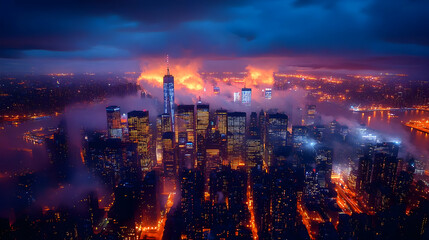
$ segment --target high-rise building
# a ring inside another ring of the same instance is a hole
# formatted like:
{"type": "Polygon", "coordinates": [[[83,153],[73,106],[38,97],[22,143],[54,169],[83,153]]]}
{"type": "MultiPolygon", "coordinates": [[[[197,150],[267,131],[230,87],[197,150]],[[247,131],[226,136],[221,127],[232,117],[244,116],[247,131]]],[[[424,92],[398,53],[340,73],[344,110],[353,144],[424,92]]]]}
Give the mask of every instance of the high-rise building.
{"type": "Polygon", "coordinates": [[[120,107],[116,106],[107,106],[106,109],[107,118],[108,136],[110,138],[122,138],[121,116],[120,111],[120,107]]]}
{"type": "Polygon", "coordinates": [[[270,88],[265,88],[265,92],[264,95],[265,99],[269,100],[272,99],[272,89],[270,88]]]}
{"type": "Polygon", "coordinates": [[[268,166],[273,166],[276,153],[280,153],[285,151],[287,140],[287,135],[288,115],[281,113],[277,113],[273,114],[267,114],[266,131],[266,151],[267,155],[265,160],[268,166]]]}
{"type": "Polygon", "coordinates": [[[296,182],[294,171],[290,168],[285,165],[280,165],[275,167],[270,168],[270,173],[272,176],[271,180],[272,196],[271,195],[272,205],[271,207],[272,211],[272,239],[287,239],[286,234],[287,236],[288,231],[294,230],[296,225],[297,205],[297,194],[296,187],[294,183],[296,182]]]}
{"type": "Polygon", "coordinates": [[[233,101],[236,102],[240,102],[240,98],[241,100],[240,96],[240,92],[234,92],[233,95],[233,101]]]}
{"type": "Polygon", "coordinates": [[[332,169],[332,161],[333,153],[331,148],[322,146],[317,146],[315,147],[316,151],[316,165],[317,177],[318,185],[323,188],[327,188],[331,181],[332,169]]]}
{"type": "Polygon", "coordinates": [[[302,146],[303,144],[307,142],[307,136],[308,130],[306,126],[293,126],[292,129],[293,146],[294,148],[298,148],[302,146]]]}
{"type": "Polygon", "coordinates": [[[227,122],[227,112],[228,111],[220,109],[222,110],[216,110],[215,114],[216,122],[217,129],[218,129],[220,134],[226,136],[227,132],[228,123],[227,122]]]}
{"type": "Polygon", "coordinates": [[[369,156],[364,156],[359,159],[359,161],[357,177],[356,189],[361,193],[369,186],[371,178],[372,166],[372,158],[368,157],[369,156]]]}
{"type": "Polygon", "coordinates": [[[242,94],[241,99],[242,103],[248,106],[252,105],[251,104],[251,95],[252,89],[250,88],[242,88],[242,94]]]}
{"type": "Polygon", "coordinates": [[[140,204],[142,211],[142,222],[144,227],[157,227],[160,216],[161,211],[160,206],[161,198],[160,200],[161,194],[161,190],[159,177],[158,172],[154,171],[147,173],[143,181],[141,192],[141,196],[140,194],[141,200],[140,204]]]}
{"type": "Polygon", "coordinates": [[[197,118],[196,131],[197,137],[198,139],[198,135],[204,136],[206,133],[209,123],[209,105],[202,104],[198,104],[197,107],[197,118]]]}
{"type": "Polygon", "coordinates": [[[150,141],[151,137],[150,138],[149,115],[149,111],[133,111],[128,113],[129,138],[130,142],[137,143],[137,150],[141,163],[141,167],[144,172],[150,171],[152,166],[152,161],[150,151],[150,145],[151,145],[150,141]]]}
{"type": "Polygon", "coordinates": [[[246,112],[232,112],[228,114],[228,121],[227,119],[228,125],[227,143],[228,155],[228,160],[234,170],[240,165],[245,165],[244,161],[246,145],[245,139],[246,133],[246,112]]]}
{"type": "Polygon", "coordinates": [[[375,145],[374,152],[377,153],[384,153],[393,157],[398,157],[399,148],[399,144],[392,142],[382,142],[384,143],[379,143],[375,145]]]}
{"type": "Polygon", "coordinates": [[[156,119],[156,164],[158,165],[162,164],[162,118],[160,114],[156,119]]]}
{"type": "Polygon", "coordinates": [[[204,195],[204,190],[203,177],[200,171],[188,169],[181,172],[180,187],[181,185],[181,196],[180,207],[183,217],[185,228],[184,234],[186,235],[186,239],[203,239],[202,219],[202,215],[204,195]]]}
{"type": "Polygon", "coordinates": [[[397,169],[398,160],[396,157],[392,156],[387,153],[376,153],[374,157],[373,167],[372,170],[371,183],[383,184],[384,185],[389,187],[393,190],[395,184],[397,169]]]}
{"type": "Polygon", "coordinates": [[[169,115],[171,119],[172,127],[174,130],[174,118],[175,114],[174,107],[175,109],[174,94],[174,78],[170,73],[169,68],[167,68],[167,74],[164,76],[163,81],[164,104],[164,113],[169,115]]]}
{"type": "Polygon", "coordinates": [[[205,151],[206,145],[206,139],[207,131],[209,124],[209,105],[199,104],[197,106],[197,116],[196,133],[197,141],[196,139],[197,145],[196,143],[197,151],[197,166],[200,170],[204,172],[205,161],[206,149],[205,151]]]}
{"type": "Polygon", "coordinates": [[[271,200],[272,196],[271,189],[271,175],[267,172],[260,168],[253,168],[251,171],[251,180],[254,206],[254,210],[256,226],[258,230],[259,239],[270,239],[270,232],[272,223],[271,220],[271,200]]]}
{"type": "Polygon", "coordinates": [[[285,114],[281,113],[278,113],[274,114],[268,114],[267,134],[268,142],[275,146],[276,147],[285,147],[287,142],[287,136],[288,116],[285,114]]]}
{"type": "Polygon", "coordinates": [[[194,158],[194,147],[192,142],[187,142],[187,133],[185,132],[180,132],[178,141],[176,145],[177,151],[177,157],[178,157],[177,161],[178,167],[180,172],[185,169],[190,169],[194,168],[195,163],[194,158]]]}
{"type": "Polygon", "coordinates": [[[168,114],[162,114],[161,117],[161,133],[170,132],[172,132],[172,119],[170,115],[168,114]]]}
{"type": "Polygon", "coordinates": [[[260,131],[258,125],[258,119],[257,114],[256,112],[252,112],[250,116],[249,129],[249,136],[258,136],[260,135],[260,131]]]}
{"type": "Polygon", "coordinates": [[[175,149],[174,133],[172,132],[167,132],[163,134],[162,141],[162,154],[164,169],[164,192],[172,192],[175,190],[175,186],[177,175],[177,167],[175,153],[175,149]]]}
{"type": "Polygon", "coordinates": [[[186,132],[187,136],[187,142],[192,142],[195,146],[195,120],[194,109],[194,105],[178,105],[175,120],[175,130],[176,142],[178,141],[179,133],[182,132],[186,132]]]}
{"type": "Polygon", "coordinates": [[[247,140],[246,160],[246,166],[250,169],[258,165],[262,165],[262,146],[261,139],[257,136],[250,136],[247,140]]]}
{"type": "Polygon", "coordinates": [[[57,182],[61,183],[70,178],[70,170],[73,166],[70,160],[69,143],[68,145],[67,130],[66,123],[62,121],[59,126],[58,131],[54,134],[52,139],[46,139],[46,145],[47,151],[50,162],[52,168],[55,173],[57,182]]]}

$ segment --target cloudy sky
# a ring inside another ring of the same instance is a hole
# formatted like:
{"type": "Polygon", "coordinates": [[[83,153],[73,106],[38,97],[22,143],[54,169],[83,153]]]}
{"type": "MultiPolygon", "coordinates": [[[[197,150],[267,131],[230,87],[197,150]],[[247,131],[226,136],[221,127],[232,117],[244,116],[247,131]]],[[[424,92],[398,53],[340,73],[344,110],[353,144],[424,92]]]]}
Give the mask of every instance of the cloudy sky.
{"type": "Polygon", "coordinates": [[[111,0],[60,0],[0,0],[0,72],[93,71],[138,71],[142,59],[166,56],[167,52],[173,58],[197,58],[219,63],[257,59],[273,59],[284,60],[284,65],[317,69],[394,71],[423,76],[427,74],[429,62],[429,2],[422,0],[282,0],[252,0],[183,0],[179,1],[111,0]]]}

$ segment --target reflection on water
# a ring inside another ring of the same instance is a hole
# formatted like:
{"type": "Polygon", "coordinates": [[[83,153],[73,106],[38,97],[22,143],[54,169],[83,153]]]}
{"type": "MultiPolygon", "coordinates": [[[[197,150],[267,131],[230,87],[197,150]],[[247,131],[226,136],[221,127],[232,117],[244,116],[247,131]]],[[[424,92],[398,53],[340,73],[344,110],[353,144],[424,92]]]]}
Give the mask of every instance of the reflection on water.
{"type": "Polygon", "coordinates": [[[406,111],[378,111],[363,113],[360,114],[360,118],[358,117],[361,123],[364,123],[371,128],[376,129],[384,130],[387,128],[393,130],[391,133],[394,134],[396,133],[402,137],[409,137],[401,140],[403,141],[408,141],[414,145],[418,148],[423,151],[429,151],[429,134],[404,126],[401,122],[406,122],[412,120],[418,120],[425,119],[429,118],[429,112],[422,111],[416,110],[408,110],[406,111]],[[404,129],[408,134],[403,135],[404,129]]]}
{"type": "MultiPolygon", "coordinates": [[[[334,104],[328,103],[320,103],[317,107],[317,111],[329,120],[337,119],[341,124],[356,123],[362,123],[375,130],[379,131],[392,137],[399,138],[407,146],[413,146],[422,154],[425,159],[429,159],[429,134],[418,131],[405,126],[401,122],[405,122],[411,120],[420,120],[424,118],[429,119],[429,112],[413,110],[403,111],[380,111],[360,113],[354,113],[344,108],[334,104]]],[[[43,168],[43,165],[47,163],[45,146],[38,146],[24,141],[22,137],[25,132],[41,127],[48,128],[57,126],[59,121],[60,117],[53,117],[25,122],[17,126],[4,126],[4,129],[0,129],[0,147],[1,159],[5,159],[8,161],[0,161],[0,172],[11,171],[17,168],[22,169],[22,167],[32,169],[43,168]],[[32,155],[23,155],[21,152],[17,153],[15,149],[31,149],[32,155]],[[15,159],[20,160],[15,163],[11,164],[15,159]]],[[[139,98],[132,96],[121,99],[110,99],[105,102],[89,105],[77,105],[68,109],[64,115],[68,116],[68,120],[73,129],[73,133],[79,138],[79,130],[84,126],[91,129],[95,126],[103,128],[105,123],[105,106],[112,104],[119,104],[124,113],[136,109],[141,109],[150,107],[151,116],[157,116],[157,108],[162,109],[154,100],[144,102],[139,98]]],[[[415,149],[410,151],[415,154],[415,149]]]]}
{"type": "Polygon", "coordinates": [[[152,117],[156,117],[160,112],[156,109],[161,109],[161,105],[154,99],[141,99],[139,95],[131,95],[124,97],[107,99],[101,102],[91,103],[79,103],[68,106],[63,114],[58,116],[23,122],[17,125],[5,125],[0,130],[0,173],[17,171],[38,170],[45,168],[49,162],[47,158],[46,147],[43,145],[37,145],[24,141],[23,136],[25,132],[40,128],[40,127],[47,128],[57,127],[61,119],[65,117],[69,138],[69,146],[72,159],[81,161],[80,153],[81,137],[81,129],[105,129],[107,124],[105,108],[109,105],[117,105],[121,106],[121,111],[125,113],[137,109],[148,109],[152,117]],[[31,154],[22,154],[24,153],[31,151],[31,154]]]}
{"type": "Polygon", "coordinates": [[[337,119],[340,123],[349,125],[351,119],[355,120],[354,123],[364,124],[377,131],[393,138],[399,138],[403,144],[404,148],[407,147],[407,151],[408,151],[424,159],[429,159],[429,134],[418,131],[405,126],[401,123],[413,120],[429,119],[429,112],[425,111],[412,110],[402,111],[401,110],[389,111],[359,112],[353,112],[345,108],[332,103],[320,103],[317,107],[317,111],[329,121],[330,120],[337,119]]]}

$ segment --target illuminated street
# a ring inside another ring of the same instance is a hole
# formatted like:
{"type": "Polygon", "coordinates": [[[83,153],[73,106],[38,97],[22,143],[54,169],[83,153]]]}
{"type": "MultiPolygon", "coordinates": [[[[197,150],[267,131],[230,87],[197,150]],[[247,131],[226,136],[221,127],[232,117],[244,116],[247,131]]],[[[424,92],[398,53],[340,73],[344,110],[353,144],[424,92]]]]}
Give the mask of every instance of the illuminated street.
{"type": "Polygon", "coordinates": [[[161,218],[156,226],[147,227],[143,226],[137,226],[136,229],[137,232],[140,232],[140,239],[152,238],[154,239],[161,240],[164,232],[165,223],[167,219],[167,216],[170,210],[174,203],[174,201],[175,193],[169,193],[165,207],[165,211],[161,216],[161,218]]]}

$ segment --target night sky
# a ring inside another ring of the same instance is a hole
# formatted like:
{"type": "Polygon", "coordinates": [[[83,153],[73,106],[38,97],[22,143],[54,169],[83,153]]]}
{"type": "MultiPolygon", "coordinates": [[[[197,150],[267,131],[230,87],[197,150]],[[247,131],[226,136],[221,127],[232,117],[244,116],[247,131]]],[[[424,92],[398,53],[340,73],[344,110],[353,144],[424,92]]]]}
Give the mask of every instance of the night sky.
{"type": "Polygon", "coordinates": [[[159,58],[168,54],[173,58],[202,59],[233,67],[232,62],[249,61],[257,59],[274,59],[287,66],[335,70],[391,71],[425,78],[429,64],[429,2],[422,0],[341,0],[326,0],[248,1],[243,0],[171,1],[142,1],[136,0],[118,1],[38,0],[0,0],[0,72],[7,72],[114,71],[139,71],[142,59],[159,58]]]}

